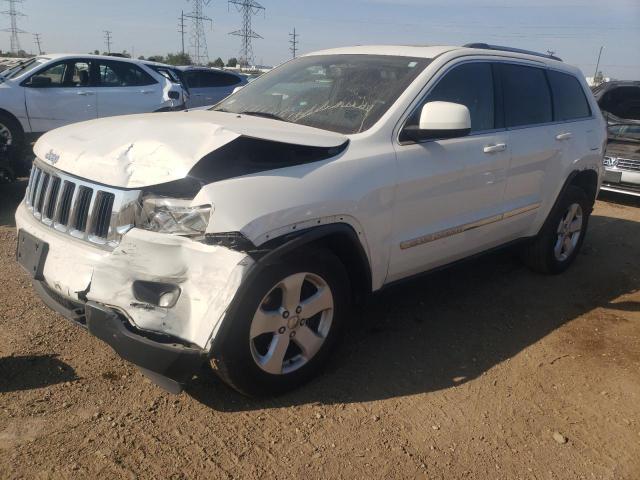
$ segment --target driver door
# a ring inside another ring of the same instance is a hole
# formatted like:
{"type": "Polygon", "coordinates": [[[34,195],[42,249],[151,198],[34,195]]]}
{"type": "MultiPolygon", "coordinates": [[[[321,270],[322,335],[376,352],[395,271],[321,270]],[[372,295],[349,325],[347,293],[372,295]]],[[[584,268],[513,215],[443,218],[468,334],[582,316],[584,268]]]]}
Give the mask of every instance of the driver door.
{"type": "Polygon", "coordinates": [[[502,128],[501,109],[494,93],[493,66],[486,62],[466,62],[449,69],[431,90],[416,111],[407,121],[407,125],[417,124],[422,107],[426,102],[445,101],[466,105],[470,112],[472,129],[471,134],[465,137],[421,142],[403,141],[396,143],[396,148],[399,174],[394,215],[392,248],[387,282],[422,272],[486,249],[501,242],[505,234],[500,223],[503,211],[503,200],[510,158],[507,132],[502,128]]]}
{"type": "Polygon", "coordinates": [[[89,60],[81,59],[73,59],[59,62],[44,68],[32,76],[24,84],[27,111],[32,131],[38,133],[42,133],[69,124],[97,118],[97,109],[96,90],[90,77],[91,67],[89,60]],[[33,77],[44,77],[45,81],[41,78],[39,84],[33,81],[33,77]]]}

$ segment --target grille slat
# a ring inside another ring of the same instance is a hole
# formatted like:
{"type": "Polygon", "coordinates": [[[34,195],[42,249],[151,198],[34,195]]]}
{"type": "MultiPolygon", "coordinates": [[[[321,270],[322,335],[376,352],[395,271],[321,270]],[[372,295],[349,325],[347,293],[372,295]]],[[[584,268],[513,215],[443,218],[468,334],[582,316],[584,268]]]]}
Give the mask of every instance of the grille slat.
{"type": "Polygon", "coordinates": [[[44,172],[41,176],[41,180],[39,185],[36,202],[33,210],[37,213],[41,213],[43,208],[45,199],[49,184],[50,176],[48,173],[44,172]]]}
{"type": "Polygon", "coordinates": [[[44,218],[52,220],[59,200],[60,187],[61,183],[61,179],[57,177],[52,177],[50,182],[50,186],[47,199],[46,207],[43,213],[44,218]]]}
{"type": "Polygon", "coordinates": [[[636,171],[640,171],[640,160],[628,159],[622,158],[618,158],[617,161],[617,168],[625,170],[636,171]]]}
{"type": "Polygon", "coordinates": [[[25,198],[26,205],[36,219],[46,226],[53,228],[59,232],[107,249],[116,248],[123,234],[133,226],[141,192],[137,190],[122,190],[98,185],[44,165],[37,159],[33,166],[28,183],[25,198]]]}
{"type": "Polygon", "coordinates": [[[60,200],[60,204],[55,219],[57,224],[65,227],[68,226],[70,215],[70,211],[73,197],[75,189],[75,183],[67,181],[65,181],[63,189],[60,200]]]}
{"type": "Polygon", "coordinates": [[[93,195],[93,191],[90,187],[81,186],[76,201],[75,215],[73,221],[73,227],[76,232],[85,232],[86,230],[90,204],[93,195]]]}
{"type": "Polygon", "coordinates": [[[92,234],[100,238],[105,238],[108,236],[112,210],[115,197],[112,193],[104,192],[100,191],[98,195],[94,209],[93,220],[92,234]]]}

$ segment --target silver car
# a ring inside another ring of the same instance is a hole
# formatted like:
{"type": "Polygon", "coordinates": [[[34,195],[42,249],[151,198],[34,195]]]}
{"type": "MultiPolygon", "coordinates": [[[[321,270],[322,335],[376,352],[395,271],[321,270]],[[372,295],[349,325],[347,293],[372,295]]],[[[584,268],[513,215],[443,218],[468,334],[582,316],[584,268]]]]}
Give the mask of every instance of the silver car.
{"type": "Polygon", "coordinates": [[[188,90],[188,98],[186,102],[186,108],[192,108],[213,105],[217,103],[233,93],[234,89],[246,85],[248,82],[245,76],[235,73],[212,68],[188,66],[175,68],[181,73],[181,78],[183,82],[188,90]]]}

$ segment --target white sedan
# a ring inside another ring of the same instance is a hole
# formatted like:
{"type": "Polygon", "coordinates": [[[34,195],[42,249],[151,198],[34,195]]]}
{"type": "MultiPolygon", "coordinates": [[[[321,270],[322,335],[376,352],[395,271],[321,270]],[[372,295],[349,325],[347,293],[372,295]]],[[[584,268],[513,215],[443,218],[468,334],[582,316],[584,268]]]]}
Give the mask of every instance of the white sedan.
{"type": "Polygon", "coordinates": [[[30,58],[0,73],[0,142],[18,153],[28,137],[36,137],[45,132],[72,123],[104,117],[127,114],[172,110],[184,106],[183,86],[170,80],[154,69],[158,64],[118,57],[89,55],[57,54],[30,58]]]}

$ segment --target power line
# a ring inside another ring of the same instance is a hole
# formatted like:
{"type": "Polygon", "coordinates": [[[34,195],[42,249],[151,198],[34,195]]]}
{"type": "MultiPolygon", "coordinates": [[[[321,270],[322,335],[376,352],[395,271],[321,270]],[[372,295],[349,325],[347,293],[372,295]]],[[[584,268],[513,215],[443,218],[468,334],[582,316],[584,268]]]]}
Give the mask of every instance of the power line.
{"type": "Polygon", "coordinates": [[[112,37],[112,32],[107,30],[104,31],[105,38],[105,42],[107,49],[107,53],[109,54],[111,53],[112,37]]]}
{"type": "Polygon", "coordinates": [[[11,27],[1,30],[3,31],[12,33],[10,42],[11,48],[11,52],[16,55],[22,50],[20,45],[19,34],[27,32],[18,28],[17,23],[17,18],[26,16],[22,12],[18,11],[16,4],[23,3],[23,0],[3,0],[4,2],[9,4],[9,10],[1,12],[2,14],[10,17],[11,27]]]}
{"type": "Polygon", "coordinates": [[[213,21],[210,17],[205,16],[203,12],[204,8],[210,4],[211,0],[187,0],[193,4],[193,10],[188,14],[183,16],[191,19],[192,23],[191,30],[191,57],[194,64],[203,65],[209,62],[207,42],[204,25],[205,22],[209,22],[212,29],[213,27],[213,21]]]}
{"type": "Polygon", "coordinates": [[[264,38],[252,30],[252,17],[261,11],[265,12],[265,7],[254,0],[228,0],[228,5],[234,5],[238,11],[242,13],[243,20],[243,24],[241,29],[230,33],[230,35],[239,36],[242,38],[240,58],[239,60],[240,66],[247,66],[253,63],[253,54],[252,39],[261,39],[264,38]]]}
{"type": "Polygon", "coordinates": [[[33,36],[34,36],[34,40],[38,48],[38,53],[39,55],[43,55],[43,53],[41,45],[41,34],[39,33],[34,33],[33,36]]]}
{"type": "Polygon", "coordinates": [[[299,42],[298,38],[300,35],[296,33],[296,31],[295,26],[293,32],[288,35],[292,38],[289,40],[290,46],[291,44],[290,50],[292,54],[294,59],[297,57],[298,47],[299,42]]]}

